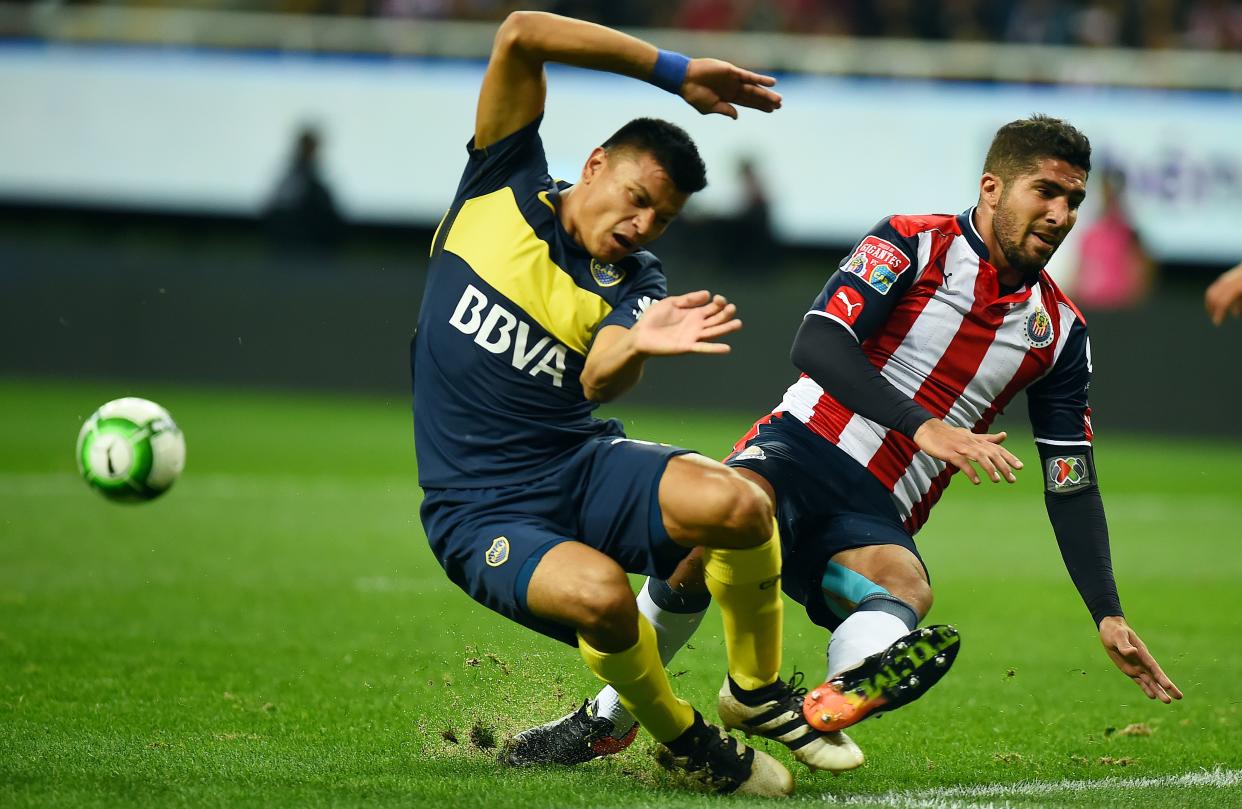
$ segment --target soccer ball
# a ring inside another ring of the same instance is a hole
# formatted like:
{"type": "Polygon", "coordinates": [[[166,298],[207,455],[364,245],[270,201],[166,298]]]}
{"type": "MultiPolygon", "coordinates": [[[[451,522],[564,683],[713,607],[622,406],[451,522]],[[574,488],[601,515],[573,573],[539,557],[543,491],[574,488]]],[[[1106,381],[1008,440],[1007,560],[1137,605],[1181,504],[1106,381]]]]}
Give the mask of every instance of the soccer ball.
{"type": "Polygon", "coordinates": [[[182,433],[166,410],[157,404],[143,398],[129,397],[108,402],[98,409],[84,424],[79,434],[76,453],[80,471],[87,483],[110,500],[132,502],[151,500],[169,489],[183,471],[185,460],[185,443],[182,433]]]}

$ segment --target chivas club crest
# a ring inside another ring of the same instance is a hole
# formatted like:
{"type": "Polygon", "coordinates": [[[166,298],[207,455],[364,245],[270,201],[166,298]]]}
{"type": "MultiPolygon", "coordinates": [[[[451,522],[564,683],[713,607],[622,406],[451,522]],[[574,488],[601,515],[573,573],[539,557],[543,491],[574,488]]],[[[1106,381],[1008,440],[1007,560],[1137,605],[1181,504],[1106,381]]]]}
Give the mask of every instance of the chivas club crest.
{"type": "Polygon", "coordinates": [[[1040,306],[1028,316],[1026,323],[1026,337],[1030,345],[1035,348],[1044,348],[1052,343],[1055,336],[1052,321],[1044,307],[1040,306]]]}

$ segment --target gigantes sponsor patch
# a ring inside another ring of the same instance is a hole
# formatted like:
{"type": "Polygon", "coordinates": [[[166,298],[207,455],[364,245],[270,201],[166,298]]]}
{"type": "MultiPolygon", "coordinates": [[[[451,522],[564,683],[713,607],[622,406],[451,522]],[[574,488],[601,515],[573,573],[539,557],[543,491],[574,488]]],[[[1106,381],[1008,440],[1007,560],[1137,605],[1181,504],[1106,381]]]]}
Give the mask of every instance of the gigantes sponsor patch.
{"type": "Polygon", "coordinates": [[[866,281],[874,290],[886,295],[903,272],[911,266],[911,259],[892,243],[875,236],[868,236],[859,245],[851,257],[845,263],[841,269],[856,275],[866,281]]]}

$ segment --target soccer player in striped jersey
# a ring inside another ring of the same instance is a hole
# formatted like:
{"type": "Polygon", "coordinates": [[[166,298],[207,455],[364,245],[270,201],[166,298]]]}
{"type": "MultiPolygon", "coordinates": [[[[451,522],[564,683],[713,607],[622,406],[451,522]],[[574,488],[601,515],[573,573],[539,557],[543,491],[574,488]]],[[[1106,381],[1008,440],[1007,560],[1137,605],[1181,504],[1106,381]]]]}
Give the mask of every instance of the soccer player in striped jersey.
{"type": "Polygon", "coordinates": [[[771,112],[781,104],[770,79],[716,59],[689,59],[604,27],[548,14],[516,12],[500,26],[482,84],[468,160],[453,201],[434,238],[412,361],[415,439],[423,501],[420,514],[432,550],[451,580],[478,602],[522,625],[578,648],[588,668],[617,692],[620,704],[669,752],[668,761],[714,791],[777,796],[792,791],[792,776],[775,758],[740,743],[674,696],[660,659],[654,630],[637,609],[626,572],[667,577],[693,548],[703,548],[705,581],[725,617],[730,707],[745,718],[777,711],[791,725],[778,735],[799,760],[815,768],[836,768],[841,758],[857,755],[805,720],[799,695],[779,678],[781,643],[780,550],[768,497],[737,470],[678,448],[626,438],[619,421],[594,419],[593,410],[636,384],[650,356],[728,351],[717,340],[741,327],[732,304],[705,291],[667,298],[659,260],[646,249],[706,182],[704,166],[689,135],[671,123],[650,119],[632,120],[590,154],[576,184],[552,181],[539,132],[546,92],[545,62],[559,62],[651,80],[703,112],[737,116],[736,104],[771,112]]]}
{"type": "MultiPolygon", "coordinates": [[[[932,606],[932,589],[914,538],[955,474],[1013,483],[1023,464],[1002,446],[1006,434],[987,431],[1017,393],[1025,389],[1044,482],[1046,507],[1064,562],[1098,629],[1106,654],[1150,698],[1168,702],[1183,696],[1124,618],[1111,567],[1108,532],[1094,464],[1088,389],[1093,366],[1085,319],[1043,269],[1074,224],[1090,170],[1090,144],[1080,131],[1057,119],[1036,115],[999,129],[986,156],[977,205],[958,215],[890,216],[874,227],[842,262],[805,315],[790,356],[801,372],[773,412],[758,420],[725,461],[763,489],[775,506],[782,543],[785,592],[805,607],[811,620],[829,630],[827,681],[806,696],[806,719],[823,730],[837,730],[920,697],[947,670],[959,645],[950,627],[916,628],[932,606]]],[[[668,582],[648,581],[639,599],[643,613],[665,632],[660,646],[668,659],[693,631],[704,603],[691,560],[668,582]]],[[[546,751],[544,761],[564,760],[558,753],[571,748],[564,719],[519,734],[518,739],[546,751]]],[[[594,701],[596,715],[613,719],[615,736],[632,724],[606,688],[594,701]]]]}

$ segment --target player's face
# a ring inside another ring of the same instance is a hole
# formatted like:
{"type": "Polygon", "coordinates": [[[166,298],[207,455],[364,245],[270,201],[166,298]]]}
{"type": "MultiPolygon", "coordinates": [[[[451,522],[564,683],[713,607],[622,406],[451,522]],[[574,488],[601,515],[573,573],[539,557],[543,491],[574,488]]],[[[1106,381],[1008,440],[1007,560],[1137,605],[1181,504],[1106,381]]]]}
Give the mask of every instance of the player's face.
{"type": "Polygon", "coordinates": [[[584,193],[575,228],[577,238],[592,256],[605,263],[613,263],[659,237],[678,214],[689,196],[679,191],[661,165],[649,153],[634,151],[615,151],[611,154],[596,149],[584,169],[580,190],[584,193]]]}
{"type": "Polygon", "coordinates": [[[1085,196],[1087,175],[1085,171],[1060,159],[1046,158],[1040,161],[1033,172],[1015,177],[1004,186],[994,211],[993,232],[1008,265],[1021,272],[1028,282],[1036,278],[1075,224],[1079,207],[1085,196]]]}

